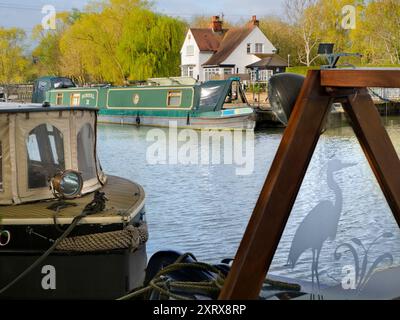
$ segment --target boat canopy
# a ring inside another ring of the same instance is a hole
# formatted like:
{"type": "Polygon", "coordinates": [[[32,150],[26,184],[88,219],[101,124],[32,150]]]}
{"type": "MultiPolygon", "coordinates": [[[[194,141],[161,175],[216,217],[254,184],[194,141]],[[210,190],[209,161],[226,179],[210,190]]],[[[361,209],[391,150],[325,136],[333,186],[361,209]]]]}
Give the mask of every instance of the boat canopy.
{"type": "Polygon", "coordinates": [[[240,84],[240,80],[236,78],[231,78],[226,80],[214,80],[205,82],[199,86],[199,98],[198,109],[204,111],[213,111],[220,110],[224,108],[229,107],[229,104],[233,104],[237,106],[248,106],[247,100],[244,94],[240,84]]]}
{"type": "Polygon", "coordinates": [[[49,181],[55,174],[65,170],[75,170],[81,172],[84,182],[82,193],[85,194],[98,190],[106,182],[106,178],[101,169],[96,153],[96,123],[97,109],[93,108],[77,107],[73,109],[66,107],[45,107],[41,105],[22,105],[6,103],[0,103],[0,205],[18,204],[28,202],[55,198],[49,187],[49,181]]]}

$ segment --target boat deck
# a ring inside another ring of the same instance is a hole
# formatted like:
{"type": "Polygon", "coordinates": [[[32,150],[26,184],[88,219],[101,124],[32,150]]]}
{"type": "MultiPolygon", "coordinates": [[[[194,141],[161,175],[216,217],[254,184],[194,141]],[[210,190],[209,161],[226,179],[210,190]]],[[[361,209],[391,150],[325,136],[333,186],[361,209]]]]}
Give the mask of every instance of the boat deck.
{"type": "MultiPolygon", "coordinates": [[[[101,190],[105,194],[109,201],[106,202],[106,210],[100,213],[88,216],[81,220],[80,224],[103,224],[120,223],[125,221],[129,221],[141,211],[144,205],[145,193],[142,187],[135,183],[125,179],[113,176],[108,176],[107,182],[101,190]]],[[[59,214],[54,211],[47,208],[57,200],[43,201],[26,204],[10,206],[0,206],[0,217],[2,225],[38,225],[53,224],[55,214],[59,224],[70,224],[75,216],[79,215],[87,204],[93,200],[94,193],[66,202],[76,204],[76,206],[70,206],[60,210],[59,214]]]]}

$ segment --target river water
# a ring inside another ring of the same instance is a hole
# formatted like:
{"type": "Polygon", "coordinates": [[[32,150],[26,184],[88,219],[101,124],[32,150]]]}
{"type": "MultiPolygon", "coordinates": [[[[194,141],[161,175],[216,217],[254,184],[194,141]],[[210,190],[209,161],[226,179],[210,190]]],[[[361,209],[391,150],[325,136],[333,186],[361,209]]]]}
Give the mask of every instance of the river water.
{"type": "MultiPolygon", "coordinates": [[[[239,145],[245,155],[245,144],[254,145],[254,169],[248,174],[237,174],[239,165],[234,160],[232,164],[215,163],[174,164],[174,156],[171,164],[154,164],[154,159],[149,159],[149,150],[154,150],[155,136],[166,136],[167,146],[159,148],[157,155],[171,148],[174,139],[168,129],[154,129],[141,127],[113,125],[99,125],[98,148],[103,168],[107,173],[126,177],[142,185],[147,193],[146,214],[149,226],[150,238],[147,246],[149,255],[160,250],[172,249],[182,252],[192,252],[200,261],[217,262],[224,258],[232,258],[235,254],[282,136],[283,129],[264,130],[255,133],[254,138],[240,135],[243,141],[223,147],[227,155],[236,153],[239,145]]],[[[357,265],[356,260],[368,270],[400,264],[400,233],[383,196],[351,128],[342,120],[334,120],[332,125],[321,137],[292,212],[269,273],[309,280],[311,276],[312,251],[300,241],[322,245],[319,267],[321,282],[329,284],[339,280],[345,266],[357,265]],[[334,204],[339,200],[337,192],[342,195],[341,209],[336,206],[327,208],[325,214],[315,215],[313,219],[305,219],[320,202],[334,204]],[[330,168],[336,160],[352,165],[334,172],[332,177],[339,188],[335,191],[328,182],[330,168]],[[287,265],[291,249],[299,257],[294,266],[287,265]],[[327,223],[333,224],[333,228],[323,228],[327,223]],[[292,242],[298,229],[297,240],[292,242]],[[352,255],[349,247],[355,248],[352,255]]],[[[400,153],[400,118],[383,118],[396,149],[400,153]]],[[[199,137],[186,143],[186,147],[199,150],[203,147],[199,137]]],[[[231,138],[237,142],[239,136],[231,138]]],[[[252,158],[251,152],[246,153],[252,158]]]]}

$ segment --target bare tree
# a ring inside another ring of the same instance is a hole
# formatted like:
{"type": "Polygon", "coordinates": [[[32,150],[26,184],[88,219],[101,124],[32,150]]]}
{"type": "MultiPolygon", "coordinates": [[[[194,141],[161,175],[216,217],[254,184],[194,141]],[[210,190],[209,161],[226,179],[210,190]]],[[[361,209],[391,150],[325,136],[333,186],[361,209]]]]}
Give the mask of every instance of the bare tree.
{"type": "Polygon", "coordinates": [[[297,38],[296,40],[300,43],[298,51],[298,56],[299,62],[309,67],[317,57],[318,59],[318,55],[314,54],[315,49],[320,40],[316,32],[316,26],[318,22],[318,17],[314,16],[311,11],[315,7],[317,0],[285,0],[284,4],[288,22],[294,27],[294,31],[297,38]]]}

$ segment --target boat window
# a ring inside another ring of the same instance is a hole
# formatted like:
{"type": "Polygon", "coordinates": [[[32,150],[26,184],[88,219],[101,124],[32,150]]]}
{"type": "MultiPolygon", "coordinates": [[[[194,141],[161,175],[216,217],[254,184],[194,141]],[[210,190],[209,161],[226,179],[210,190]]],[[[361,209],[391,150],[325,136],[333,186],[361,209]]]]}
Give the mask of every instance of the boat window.
{"type": "Polygon", "coordinates": [[[224,82],[223,84],[217,85],[203,85],[201,89],[200,104],[200,108],[206,106],[215,106],[218,102],[219,101],[224,90],[225,84],[224,82]]]}
{"type": "Polygon", "coordinates": [[[80,94],[78,93],[73,93],[72,95],[71,93],[71,98],[70,100],[71,106],[79,106],[80,104],[80,94]]]}
{"type": "Polygon", "coordinates": [[[0,140],[0,191],[4,190],[3,189],[2,170],[3,172],[2,167],[2,160],[3,156],[2,151],[2,143],[0,140]]]}
{"type": "Polygon", "coordinates": [[[56,78],[52,80],[52,84],[53,88],[57,88],[55,89],[62,88],[69,88],[74,87],[76,86],[71,79],[67,78],[56,78]]]}
{"type": "Polygon", "coordinates": [[[56,105],[62,105],[63,103],[63,94],[61,93],[57,93],[56,98],[56,105]]]}
{"type": "Polygon", "coordinates": [[[167,105],[170,106],[179,106],[181,105],[182,91],[169,91],[168,94],[168,98],[167,105]]]}
{"type": "Polygon", "coordinates": [[[57,172],[65,169],[63,134],[55,127],[48,124],[41,124],[35,128],[30,132],[26,143],[28,158],[28,187],[31,189],[47,187],[49,181],[57,172]]]}
{"type": "Polygon", "coordinates": [[[81,173],[84,180],[89,180],[96,177],[96,165],[94,152],[95,146],[95,137],[93,129],[91,125],[87,122],[81,129],[78,134],[77,140],[78,142],[78,168],[81,173]]]}

